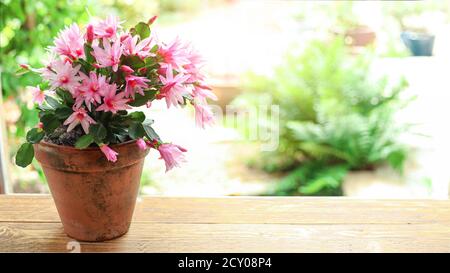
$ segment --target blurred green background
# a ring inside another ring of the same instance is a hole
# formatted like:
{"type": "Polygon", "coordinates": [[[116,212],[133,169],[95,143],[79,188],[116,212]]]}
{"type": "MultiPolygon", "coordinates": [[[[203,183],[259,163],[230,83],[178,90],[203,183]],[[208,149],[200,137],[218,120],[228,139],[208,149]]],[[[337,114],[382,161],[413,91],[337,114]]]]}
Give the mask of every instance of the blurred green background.
{"type": "MultiPolygon", "coordinates": [[[[370,180],[381,170],[403,181],[415,177],[426,197],[430,194],[435,171],[425,167],[411,168],[409,162],[420,162],[424,158],[416,156],[423,150],[432,151],[421,143],[429,140],[410,141],[411,135],[433,135],[434,131],[417,130],[418,117],[402,109],[431,100],[418,90],[422,83],[411,79],[421,78],[423,82],[432,82],[434,90],[449,87],[422,71],[442,71],[448,58],[445,30],[449,32],[450,1],[399,1],[372,3],[361,1],[331,1],[316,3],[305,1],[262,1],[202,0],[156,0],[40,1],[2,0],[0,24],[0,62],[3,120],[6,124],[8,156],[11,162],[26,129],[36,125],[37,117],[24,86],[39,84],[39,78],[32,74],[15,76],[19,63],[26,63],[39,68],[46,49],[63,26],[76,22],[83,26],[92,17],[104,17],[112,13],[123,19],[125,28],[158,14],[157,27],[163,37],[173,37],[179,34],[193,40],[207,58],[206,68],[219,99],[217,105],[223,108],[227,105],[240,109],[263,104],[280,106],[280,136],[278,149],[271,152],[261,152],[246,135],[247,128],[236,128],[225,121],[204,135],[213,135],[206,140],[186,143],[194,154],[187,168],[165,176],[160,168],[149,162],[142,180],[142,194],[267,195],[352,195],[342,187],[346,179],[356,173],[369,174],[370,180]],[[229,131],[240,134],[241,138],[227,138],[229,131]],[[419,53],[430,56],[413,56],[419,53]],[[397,64],[399,69],[391,70],[397,64]]],[[[48,192],[43,173],[35,161],[30,168],[24,169],[9,165],[11,188],[16,192],[48,192]]],[[[252,121],[256,124],[269,122],[261,119],[252,121]]],[[[431,105],[443,98],[432,97],[431,105]]],[[[191,127],[187,134],[198,134],[191,127]]],[[[401,186],[407,192],[411,185],[401,186]]],[[[168,117],[166,123],[174,122],[168,117]]]]}

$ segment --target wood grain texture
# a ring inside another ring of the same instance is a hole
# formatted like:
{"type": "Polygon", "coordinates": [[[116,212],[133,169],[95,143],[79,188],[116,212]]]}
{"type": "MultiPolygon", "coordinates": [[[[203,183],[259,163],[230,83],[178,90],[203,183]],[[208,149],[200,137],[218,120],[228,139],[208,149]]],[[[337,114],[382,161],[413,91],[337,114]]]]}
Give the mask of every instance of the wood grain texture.
{"type": "MultiPolygon", "coordinates": [[[[426,200],[358,200],[343,198],[252,197],[197,198],[176,197],[145,197],[138,201],[130,231],[123,237],[115,240],[99,243],[81,243],[81,252],[450,252],[450,201],[426,200]]],[[[65,235],[52,200],[50,196],[16,195],[0,196],[0,252],[69,252],[67,243],[74,241],[65,235]]]]}

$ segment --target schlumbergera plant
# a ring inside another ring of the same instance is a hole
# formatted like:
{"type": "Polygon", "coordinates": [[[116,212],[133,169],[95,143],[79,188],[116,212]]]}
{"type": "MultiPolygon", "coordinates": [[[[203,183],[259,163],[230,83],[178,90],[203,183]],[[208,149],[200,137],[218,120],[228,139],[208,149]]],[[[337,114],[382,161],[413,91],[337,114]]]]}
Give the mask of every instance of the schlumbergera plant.
{"type": "Polygon", "coordinates": [[[205,77],[200,71],[202,60],[198,53],[188,44],[182,42],[177,38],[171,43],[167,44],[160,41],[151,32],[150,28],[156,17],[151,18],[147,23],[141,22],[128,31],[123,31],[121,24],[116,17],[110,16],[106,20],[92,22],[82,29],[74,23],[61,31],[54,41],[54,45],[48,48],[49,59],[43,68],[33,68],[25,64],[20,65],[20,73],[33,72],[41,75],[43,81],[39,86],[29,88],[38,109],[40,122],[26,134],[27,142],[20,147],[16,156],[16,164],[25,167],[32,162],[34,155],[33,145],[43,140],[55,143],[54,138],[60,140],[61,134],[69,137],[65,144],[56,141],[56,144],[71,145],[79,149],[98,146],[108,160],[114,163],[119,155],[112,145],[135,140],[140,149],[155,148],[165,162],[167,172],[184,160],[184,148],[175,144],[163,142],[152,127],[153,120],[147,119],[142,111],[127,111],[145,105],[150,108],[153,100],[165,100],[168,108],[190,104],[194,106],[196,124],[203,128],[213,122],[213,114],[207,103],[207,99],[217,99],[205,82],[205,77]]]}

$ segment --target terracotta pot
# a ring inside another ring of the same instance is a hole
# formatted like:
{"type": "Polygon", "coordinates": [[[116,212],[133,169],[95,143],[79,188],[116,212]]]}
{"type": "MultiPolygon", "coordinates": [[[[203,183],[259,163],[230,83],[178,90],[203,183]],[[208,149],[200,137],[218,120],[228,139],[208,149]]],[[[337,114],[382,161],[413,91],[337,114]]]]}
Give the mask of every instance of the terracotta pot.
{"type": "Polygon", "coordinates": [[[373,43],[376,37],[376,36],[375,32],[371,29],[367,27],[361,26],[362,27],[358,27],[346,31],[345,36],[346,41],[352,46],[361,47],[369,45],[373,43]]]}
{"type": "Polygon", "coordinates": [[[89,148],[82,150],[67,146],[62,146],[43,142],[34,145],[36,159],[41,163],[65,231],[69,236],[82,241],[102,241],[119,237],[127,232],[132,218],[138,192],[144,160],[148,152],[140,150],[134,141],[123,143],[110,147],[119,153],[118,160],[114,163],[107,161],[105,157],[99,148],[89,148]]]}
{"type": "Polygon", "coordinates": [[[430,34],[410,31],[406,31],[401,33],[401,38],[403,42],[406,46],[411,52],[413,56],[433,56],[433,51],[435,36],[430,34]]]}

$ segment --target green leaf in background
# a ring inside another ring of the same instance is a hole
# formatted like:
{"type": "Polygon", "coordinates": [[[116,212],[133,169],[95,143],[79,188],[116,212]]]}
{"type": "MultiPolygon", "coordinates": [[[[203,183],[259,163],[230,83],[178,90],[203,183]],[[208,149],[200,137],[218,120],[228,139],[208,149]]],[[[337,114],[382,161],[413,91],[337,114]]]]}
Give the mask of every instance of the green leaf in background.
{"type": "Polygon", "coordinates": [[[57,89],[56,93],[66,104],[70,105],[74,103],[74,100],[72,96],[68,91],[61,89],[57,89]]]}
{"type": "Polygon", "coordinates": [[[125,56],[123,60],[123,63],[128,66],[132,68],[133,69],[137,69],[141,68],[145,66],[145,61],[144,61],[139,57],[134,55],[132,56],[125,56]]]}
{"type": "Polygon", "coordinates": [[[37,143],[41,141],[45,134],[43,130],[38,128],[33,128],[27,133],[26,138],[27,141],[34,144],[35,143],[37,143]]]}
{"type": "Polygon", "coordinates": [[[55,116],[59,119],[64,120],[68,118],[73,112],[73,111],[70,107],[64,106],[63,107],[57,108],[55,111],[55,116]]]}
{"type": "Polygon", "coordinates": [[[48,104],[54,109],[56,109],[60,107],[61,107],[61,103],[52,97],[48,96],[45,96],[45,99],[48,104]]]}
{"type": "Polygon", "coordinates": [[[30,143],[26,143],[22,144],[18,151],[16,155],[16,165],[20,166],[21,167],[25,167],[29,165],[32,161],[34,157],[34,149],[32,144],[30,143]]]}
{"type": "Polygon", "coordinates": [[[155,139],[159,142],[161,142],[161,140],[159,136],[151,126],[150,123],[144,123],[142,124],[145,131],[146,136],[151,140],[155,140],[155,139]]]}
{"type": "Polygon", "coordinates": [[[147,57],[149,58],[144,59],[145,63],[145,68],[147,68],[149,72],[150,71],[155,68],[158,68],[159,66],[159,64],[157,60],[154,59],[156,58],[151,57],[147,57]]]}
{"type": "MultiPolygon", "coordinates": [[[[288,195],[341,195],[343,191],[341,184],[348,170],[370,170],[386,163],[397,170],[401,170],[407,156],[408,149],[402,144],[401,135],[408,132],[403,123],[396,119],[396,113],[410,101],[402,93],[406,86],[405,80],[391,75],[382,76],[373,74],[371,70],[374,55],[373,48],[365,48],[363,54],[352,55],[342,37],[324,42],[319,40],[309,42],[300,55],[294,50],[286,56],[282,65],[275,67],[273,77],[266,77],[253,74],[246,81],[246,88],[255,92],[240,95],[234,102],[235,106],[260,105],[262,100],[267,104],[278,104],[283,111],[280,116],[280,141],[277,151],[263,153],[264,160],[259,160],[262,169],[288,173],[271,194],[288,195]],[[268,86],[274,87],[267,93],[268,86]]],[[[272,120],[266,119],[259,124],[271,124],[272,120]]]]}
{"type": "Polygon", "coordinates": [[[132,139],[136,139],[141,138],[146,134],[146,131],[145,131],[143,126],[142,123],[135,122],[137,123],[132,123],[128,131],[129,135],[132,139]]]}
{"type": "Polygon", "coordinates": [[[75,64],[77,63],[81,65],[81,66],[80,70],[84,72],[85,74],[89,74],[88,71],[90,71],[94,68],[93,67],[90,63],[83,59],[79,59],[73,63],[75,64]]]}
{"type": "Polygon", "coordinates": [[[31,71],[28,69],[22,68],[24,67],[20,67],[16,70],[15,75],[17,76],[21,76],[31,71]]]}
{"type": "Polygon", "coordinates": [[[135,111],[137,112],[133,112],[129,114],[129,116],[132,120],[140,123],[144,122],[146,117],[144,113],[140,111],[135,111]]]}
{"type": "Polygon", "coordinates": [[[51,133],[57,128],[61,125],[61,123],[59,119],[54,114],[50,113],[45,113],[40,119],[40,120],[43,124],[43,128],[46,133],[51,133]]]}
{"type": "Polygon", "coordinates": [[[157,51],[159,48],[157,44],[155,44],[150,51],[150,52],[154,53],[157,52],[157,51]]]}
{"type": "Polygon", "coordinates": [[[269,193],[272,195],[321,195],[325,196],[336,195],[342,195],[341,183],[350,168],[347,164],[331,165],[329,163],[318,161],[308,161],[293,170],[278,183],[274,187],[273,192],[269,193]]]}
{"type": "Polygon", "coordinates": [[[156,90],[147,90],[145,91],[144,92],[144,96],[140,95],[141,94],[136,94],[135,98],[132,102],[128,103],[130,105],[136,107],[142,106],[146,104],[146,103],[154,98],[157,92],[156,90]]]}
{"type": "Polygon", "coordinates": [[[47,111],[53,111],[54,109],[47,104],[45,103],[43,104],[39,106],[38,105],[38,109],[43,110],[42,112],[45,113],[47,111]]]}
{"type": "Polygon", "coordinates": [[[397,149],[399,150],[395,150],[390,153],[387,158],[388,162],[392,168],[400,172],[401,174],[403,171],[404,163],[406,159],[406,151],[403,149],[397,149]]]}
{"type": "Polygon", "coordinates": [[[192,95],[188,94],[184,94],[182,95],[183,97],[183,102],[182,106],[188,105],[187,104],[188,101],[192,101],[193,99],[192,95]]]}
{"type": "Polygon", "coordinates": [[[92,135],[95,141],[98,142],[102,142],[104,138],[105,138],[107,134],[107,130],[103,124],[99,123],[95,124],[92,124],[89,129],[89,135],[92,135]]]}
{"type": "Polygon", "coordinates": [[[90,146],[94,141],[94,137],[92,135],[88,134],[89,135],[84,135],[77,140],[75,144],[75,147],[78,149],[84,149],[90,146]]]}
{"type": "Polygon", "coordinates": [[[95,60],[92,54],[91,53],[93,50],[92,46],[91,46],[88,44],[84,44],[84,50],[86,61],[89,63],[93,63],[95,60]]]}
{"type": "Polygon", "coordinates": [[[151,32],[149,26],[145,23],[143,22],[139,22],[134,28],[137,34],[140,36],[141,40],[146,38],[149,37],[151,32]]]}
{"type": "Polygon", "coordinates": [[[348,172],[348,166],[344,164],[343,165],[329,166],[324,166],[320,169],[317,169],[313,175],[309,178],[307,182],[299,188],[299,192],[304,195],[331,195],[336,195],[340,190],[341,184],[344,178],[348,172]]]}
{"type": "MultiPolygon", "coordinates": [[[[102,123],[106,124],[114,117],[112,113],[110,112],[94,112],[94,119],[100,121],[102,123]]],[[[118,116],[120,116],[119,114],[118,116]]]]}

